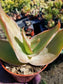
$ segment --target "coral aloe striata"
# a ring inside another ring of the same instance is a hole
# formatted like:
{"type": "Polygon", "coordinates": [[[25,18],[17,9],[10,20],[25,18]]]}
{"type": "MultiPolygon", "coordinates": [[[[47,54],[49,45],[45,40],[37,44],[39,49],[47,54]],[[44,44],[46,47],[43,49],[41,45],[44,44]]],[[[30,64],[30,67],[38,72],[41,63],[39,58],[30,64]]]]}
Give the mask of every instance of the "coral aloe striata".
{"type": "Polygon", "coordinates": [[[20,33],[20,28],[18,26],[10,17],[6,15],[4,11],[3,12],[2,8],[0,8],[0,24],[3,29],[5,32],[7,36],[8,40],[9,41],[6,41],[0,40],[0,59],[10,64],[15,65],[19,65],[23,63],[29,63],[36,66],[40,66],[48,64],[55,60],[59,55],[63,47],[63,30],[60,30],[60,22],[58,22],[58,24],[53,28],[40,33],[30,39],[27,38],[23,29],[22,30],[20,33]]]}

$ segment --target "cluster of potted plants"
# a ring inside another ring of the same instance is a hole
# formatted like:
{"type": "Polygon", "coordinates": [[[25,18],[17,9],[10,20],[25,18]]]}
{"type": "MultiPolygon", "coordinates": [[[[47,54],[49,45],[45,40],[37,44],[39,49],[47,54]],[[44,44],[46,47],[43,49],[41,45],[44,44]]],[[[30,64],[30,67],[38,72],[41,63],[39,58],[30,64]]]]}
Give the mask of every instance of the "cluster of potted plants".
{"type": "Polygon", "coordinates": [[[6,13],[10,16],[15,20],[22,18],[21,13],[21,11],[24,15],[25,12],[23,10],[23,6],[26,12],[27,11],[31,8],[29,8],[30,6],[29,7],[30,3],[31,0],[1,0],[1,3],[2,7],[6,13]]]}
{"type": "MultiPolygon", "coordinates": [[[[47,7],[43,9],[43,15],[42,15],[44,19],[48,20],[47,21],[47,25],[46,26],[47,28],[51,28],[51,27],[55,26],[55,23],[56,25],[59,19],[62,24],[63,22],[63,2],[60,0],[57,1],[50,1],[45,3],[47,3],[47,7]]],[[[61,27],[63,27],[62,25],[61,27]]]]}
{"type": "Polygon", "coordinates": [[[61,24],[60,25],[60,21],[58,21],[58,24],[53,28],[40,33],[41,34],[38,34],[30,39],[28,38],[27,37],[23,28],[21,32],[20,29],[13,19],[12,19],[7,15],[5,13],[1,7],[0,8],[0,24],[1,26],[4,30],[7,36],[8,40],[6,41],[0,39],[0,58],[2,61],[1,60],[2,67],[14,77],[15,77],[16,80],[20,82],[28,82],[33,78],[39,73],[46,68],[48,64],[55,60],[59,55],[63,47],[63,30],[61,30],[59,29],[61,24]],[[22,74],[25,70],[26,72],[26,69],[30,69],[31,66],[38,70],[38,67],[40,67],[39,71],[37,71],[31,74],[29,74],[31,72],[28,72],[28,74],[22,74]],[[16,67],[20,69],[17,70],[19,71],[18,74],[15,72],[14,72],[16,68],[16,67]],[[13,72],[10,70],[7,68],[12,68],[13,70],[13,72]],[[28,68],[24,68],[27,67],[28,64],[29,65],[28,68]],[[20,65],[21,68],[19,68],[20,65]],[[2,62],[3,61],[5,62],[2,62]]]}
{"type": "Polygon", "coordinates": [[[61,24],[63,21],[63,11],[62,7],[63,3],[59,1],[60,2],[43,2],[40,4],[38,0],[37,1],[36,3],[32,1],[28,0],[7,0],[1,0],[2,5],[2,9],[0,6],[0,24],[3,29],[5,32],[8,39],[7,41],[1,40],[0,38],[0,56],[2,67],[14,77],[19,82],[28,82],[34,78],[35,76],[46,68],[48,64],[55,60],[59,55],[63,47],[63,32],[62,28],[60,31],[61,24]],[[47,30],[40,33],[35,36],[34,36],[34,35],[34,31],[32,30],[28,29],[27,32],[32,31],[32,35],[30,35],[35,37],[32,37],[30,40],[26,35],[24,30],[23,28],[20,32],[20,29],[17,24],[16,24],[14,20],[21,19],[22,15],[24,18],[24,16],[31,17],[31,15],[33,16],[37,15],[37,17],[39,20],[38,15],[41,18],[40,21],[43,20],[46,22],[45,28],[52,28],[53,29],[51,29],[47,30]],[[8,14],[7,16],[5,13],[5,11],[8,14]],[[12,18],[8,17],[11,16],[12,16],[12,18]],[[42,3],[44,4],[42,5],[41,5],[42,3]],[[60,19],[60,21],[57,20],[60,19]],[[45,8],[44,6],[45,4],[45,8]],[[4,8],[4,12],[3,10],[4,8]],[[41,13],[41,17],[40,15],[41,13]],[[17,73],[16,71],[17,69],[17,73]],[[33,71],[34,69],[34,73],[33,71]],[[53,28],[52,27],[55,27],[53,28]]]}
{"type": "Polygon", "coordinates": [[[61,23],[61,28],[63,28],[63,4],[62,0],[57,0],[59,1],[54,0],[56,1],[41,0],[36,0],[30,1],[32,0],[25,0],[27,1],[23,0],[24,1],[20,0],[21,1],[17,0],[1,0],[2,7],[6,13],[10,16],[12,16],[10,17],[14,19],[12,20],[16,20],[14,21],[19,20],[20,20],[26,17],[30,19],[28,20],[33,20],[38,19],[39,20],[41,25],[42,25],[43,29],[44,28],[46,29],[44,30],[54,27],[58,22],[59,19],[61,23]]]}
{"type": "Polygon", "coordinates": [[[17,17],[18,13],[21,17],[21,15],[25,16],[30,15],[31,17],[31,15],[36,17],[37,16],[39,15],[40,9],[46,5],[47,4],[43,1],[45,0],[40,0],[40,3],[39,0],[35,0],[31,1],[32,0],[25,0],[27,1],[23,0],[24,1],[20,0],[21,1],[17,0],[1,0],[2,7],[7,14],[11,16],[16,18],[15,21],[16,19],[20,19],[15,17],[17,17]]]}

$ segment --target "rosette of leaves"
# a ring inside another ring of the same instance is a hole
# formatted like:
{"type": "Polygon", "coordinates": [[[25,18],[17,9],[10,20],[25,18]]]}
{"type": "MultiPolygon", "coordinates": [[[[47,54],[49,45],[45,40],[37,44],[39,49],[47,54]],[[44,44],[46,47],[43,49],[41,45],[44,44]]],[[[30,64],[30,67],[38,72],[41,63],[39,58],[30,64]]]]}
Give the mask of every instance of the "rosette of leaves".
{"type": "Polygon", "coordinates": [[[63,47],[63,30],[58,29],[60,28],[60,22],[58,22],[58,24],[53,28],[49,30],[47,30],[35,36],[30,39],[27,38],[23,29],[20,33],[20,29],[17,25],[10,17],[6,15],[2,9],[0,7],[0,24],[1,26],[4,30],[7,36],[8,40],[9,41],[6,41],[0,40],[0,59],[10,64],[15,65],[19,65],[23,63],[29,63],[36,66],[40,66],[48,64],[55,60],[59,55],[63,47]]]}
{"type": "Polygon", "coordinates": [[[55,21],[51,20],[49,20],[47,26],[47,28],[51,28],[55,26],[55,21]]]}
{"type": "MultiPolygon", "coordinates": [[[[28,10],[29,7],[30,9],[30,6],[31,0],[17,0],[20,2],[18,3],[22,3],[18,5],[21,6],[20,8],[24,8],[22,7],[26,6],[24,9],[24,10],[28,10]],[[28,9],[26,9],[26,8],[27,8],[28,9]]],[[[21,10],[22,9],[20,9],[20,10],[21,10]]]]}
{"type": "Polygon", "coordinates": [[[59,14],[59,9],[55,8],[53,8],[52,11],[53,16],[57,17],[56,16],[59,14]]]}
{"type": "Polygon", "coordinates": [[[53,6],[53,8],[49,6],[46,8],[44,8],[45,12],[44,10],[44,14],[50,14],[56,17],[60,12],[58,8],[54,8],[53,6]]]}
{"type": "Polygon", "coordinates": [[[48,21],[49,21],[53,18],[52,14],[48,13],[50,14],[45,14],[43,18],[44,18],[48,21]]]}
{"type": "Polygon", "coordinates": [[[1,0],[2,7],[6,13],[7,13],[11,12],[9,13],[17,11],[16,10],[16,9],[21,12],[21,10],[23,7],[24,6],[28,7],[29,8],[28,4],[29,6],[31,1],[32,0],[1,0]]]}
{"type": "Polygon", "coordinates": [[[1,0],[2,7],[6,13],[8,13],[12,11],[13,11],[14,7],[14,1],[12,0],[1,0]]]}
{"type": "Polygon", "coordinates": [[[44,6],[43,11],[44,9],[43,13],[46,14],[52,14],[52,8],[54,7],[52,7],[47,4],[47,5],[46,9],[44,6]]]}
{"type": "Polygon", "coordinates": [[[49,7],[53,7],[54,6],[54,2],[52,1],[48,1],[47,3],[49,7]]]}
{"type": "Polygon", "coordinates": [[[26,4],[28,5],[24,5],[23,9],[24,11],[24,13],[26,13],[30,11],[31,9],[31,8],[30,4],[26,4]]]}
{"type": "Polygon", "coordinates": [[[61,9],[63,4],[62,0],[58,0],[60,1],[55,1],[54,3],[54,7],[60,9],[61,9]]]}

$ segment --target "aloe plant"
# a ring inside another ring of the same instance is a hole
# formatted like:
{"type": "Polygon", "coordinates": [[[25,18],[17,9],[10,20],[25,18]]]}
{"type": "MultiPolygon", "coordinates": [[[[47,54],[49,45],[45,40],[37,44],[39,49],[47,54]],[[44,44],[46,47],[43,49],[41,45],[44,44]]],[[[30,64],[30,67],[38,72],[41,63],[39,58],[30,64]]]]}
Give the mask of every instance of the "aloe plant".
{"type": "Polygon", "coordinates": [[[23,63],[29,63],[36,66],[40,66],[48,64],[55,60],[59,55],[63,47],[63,30],[58,29],[60,28],[60,22],[58,22],[58,24],[53,28],[49,30],[47,30],[35,36],[30,39],[27,38],[25,34],[24,29],[23,28],[21,32],[20,33],[20,29],[17,25],[10,17],[6,15],[4,11],[3,11],[1,7],[0,8],[0,24],[1,26],[4,30],[7,36],[8,40],[9,41],[6,41],[0,40],[0,59],[10,64],[15,65],[21,65],[23,63]]]}

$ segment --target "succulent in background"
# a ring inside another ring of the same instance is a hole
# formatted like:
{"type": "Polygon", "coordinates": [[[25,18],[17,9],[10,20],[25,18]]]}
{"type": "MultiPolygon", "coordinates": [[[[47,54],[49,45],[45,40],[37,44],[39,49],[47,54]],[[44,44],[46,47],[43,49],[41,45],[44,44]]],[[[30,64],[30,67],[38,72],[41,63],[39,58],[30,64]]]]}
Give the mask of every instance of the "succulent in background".
{"type": "Polygon", "coordinates": [[[48,1],[47,3],[49,7],[53,7],[54,6],[54,2],[52,1],[48,1]]]}
{"type": "Polygon", "coordinates": [[[48,28],[54,27],[55,26],[55,22],[53,20],[49,20],[48,22],[48,26],[47,24],[48,28]]]}
{"type": "Polygon", "coordinates": [[[14,8],[14,1],[10,0],[1,0],[2,7],[6,13],[7,13],[11,12],[14,8]]]}
{"type": "Polygon", "coordinates": [[[44,18],[48,21],[52,19],[52,17],[53,19],[52,14],[48,14],[44,15],[43,19],[44,18]]]}
{"type": "Polygon", "coordinates": [[[56,16],[59,14],[59,9],[55,8],[52,9],[52,13],[55,17],[56,16]]]}
{"type": "Polygon", "coordinates": [[[47,7],[49,8],[45,9],[45,12],[50,13],[52,13],[52,8],[51,7],[47,7]]]}
{"type": "Polygon", "coordinates": [[[23,9],[24,11],[22,12],[26,13],[30,11],[30,4],[26,5],[23,7],[23,9]]]}
{"type": "Polygon", "coordinates": [[[31,0],[1,0],[2,7],[6,13],[10,13],[8,12],[12,13],[10,12],[15,12],[16,9],[16,7],[18,11],[21,12],[21,10],[23,7],[24,6],[28,6],[26,5],[30,4],[31,0]]]}
{"type": "Polygon", "coordinates": [[[63,15],[62,14],[58,14],[57,17],[63,24],[63,15]]]}
{"type": "Polygon", "coordinates": [[[55,1],[54,4],[55,8],[61,9],[63,3],[62,0],[58,0],[60,1],[55,1]]]}

